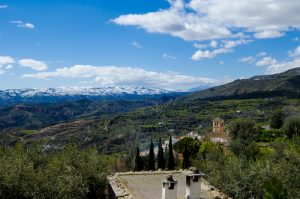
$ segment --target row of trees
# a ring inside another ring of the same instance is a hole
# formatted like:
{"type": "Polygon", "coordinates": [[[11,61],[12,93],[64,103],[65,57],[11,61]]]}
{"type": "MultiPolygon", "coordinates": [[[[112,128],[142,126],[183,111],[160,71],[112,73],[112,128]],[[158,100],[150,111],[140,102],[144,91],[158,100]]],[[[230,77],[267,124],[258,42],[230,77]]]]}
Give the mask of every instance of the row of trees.
{"type": "Polygon", "coordinates": [[[135,165],[134,170],[137,171],[141,171],[148,167],[149,170],[156,170],[156,161],[157,163],[157,169],[160,169],[165,170],[166,168],[169,170],[174,170],[175,168],[174,157],[172,139],[170,135],[169,139],[169,143],[167,148],[166,149],[166,154],[165,154],[162,143],[161,138],[159,139],[158,150],[157,158],[155,158],[154,147],[154,146],[152,138],[150,143],[149,150],[149,155],[147,159],[145,160],[141,157],[139,148],[138,146],[136,150],[135,165]],[[147,164],[148,163],[147,167],[145,164],[147,164]]]}

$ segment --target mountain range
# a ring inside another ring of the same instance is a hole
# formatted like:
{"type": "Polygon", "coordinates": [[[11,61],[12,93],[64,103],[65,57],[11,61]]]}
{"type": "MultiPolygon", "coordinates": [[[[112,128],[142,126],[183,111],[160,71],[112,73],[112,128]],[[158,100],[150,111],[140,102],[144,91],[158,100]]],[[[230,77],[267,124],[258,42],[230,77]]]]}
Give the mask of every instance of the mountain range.
{"type": "Polygon", "coordinates": [[[257,76],[247,79],[239,79],[227,84],[194,92],[187,96],[186,99],[192,100],[199,99],[206,99],[239,98],[250,98],[273,97],[277,96],[294,97],[300,97],[300,68],[295,68],[278,74],[257,76]]]}
{"type": "Polygon", "coordinates": [[[69,87],[47,88],[40,88],[18,89],[14,89],[0,90],[0,104],[10,104],[18,102],[51,102],[70,101],[68,100],[74,101],[82,99],[112,99],[123,100],[136,99],[151,98],[160,97],[166,95],[177,95],[181,94],[176,92],[157,88],[137,87],[121,86],[117,86],[115,87],[69,87]]]}

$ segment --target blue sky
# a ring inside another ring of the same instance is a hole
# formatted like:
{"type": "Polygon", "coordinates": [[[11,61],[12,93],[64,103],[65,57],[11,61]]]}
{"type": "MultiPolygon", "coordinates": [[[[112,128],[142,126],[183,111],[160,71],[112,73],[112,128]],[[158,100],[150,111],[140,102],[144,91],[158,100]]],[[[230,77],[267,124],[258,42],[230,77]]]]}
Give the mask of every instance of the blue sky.
{"type": "Polygon", "coordinates": [[[175,90],[182,90],[202,85],[206,86],[221,84],[239,78],[245,78],[257,75],[277,73],[300,66],[300,36],[299,32],[300,24],[300,2],[293,0],[191,0],[187,1],[179,0],[55,0],[48,1],[34,0],[19,1],[15,0],[0,0],[0,89],[16,88],[76,86],[116,86],[123,85],[157,87],[175,90]]]}

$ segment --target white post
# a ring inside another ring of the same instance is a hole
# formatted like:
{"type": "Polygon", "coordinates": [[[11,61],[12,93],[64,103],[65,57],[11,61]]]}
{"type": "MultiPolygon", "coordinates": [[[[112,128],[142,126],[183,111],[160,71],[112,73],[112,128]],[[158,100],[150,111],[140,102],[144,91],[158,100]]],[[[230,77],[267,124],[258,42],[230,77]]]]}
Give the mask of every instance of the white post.
{"type": "Polygon", "coordinates": [[[186,193],[185,198],[188,199],[200,199],[201,197],[201,177],[205,175],[201,173],[195,168],[191,168],[190,171],[186,172],[186,193]]]}
{"type": "Polygon", "coordinates": [[[166,179],[162,181],[162,199],[177,199],[177,181],[175,181],[172,176],[173,175],[168,175],[166,179]]]}

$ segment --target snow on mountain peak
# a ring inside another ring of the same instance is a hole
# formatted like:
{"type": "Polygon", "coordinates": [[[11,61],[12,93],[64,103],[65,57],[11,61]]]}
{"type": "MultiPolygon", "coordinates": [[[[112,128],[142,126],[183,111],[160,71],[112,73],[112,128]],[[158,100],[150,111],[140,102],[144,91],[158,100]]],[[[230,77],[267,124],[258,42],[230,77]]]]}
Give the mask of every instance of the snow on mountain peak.
{"type": "Polygon", "coordinates": [[[4,95],[12,97],[20,97],[24,98],[29,97],[38,97],[71,96],[107,96],[130,95],[156,95],[163,94],[172,93],[172,91],[156,88],[139,87],[119,86],[114,87],[69,87],[47,88],[40,88],[18,89],[12,89],[4,90],[0,91],[0,97],[4,95]]]}

